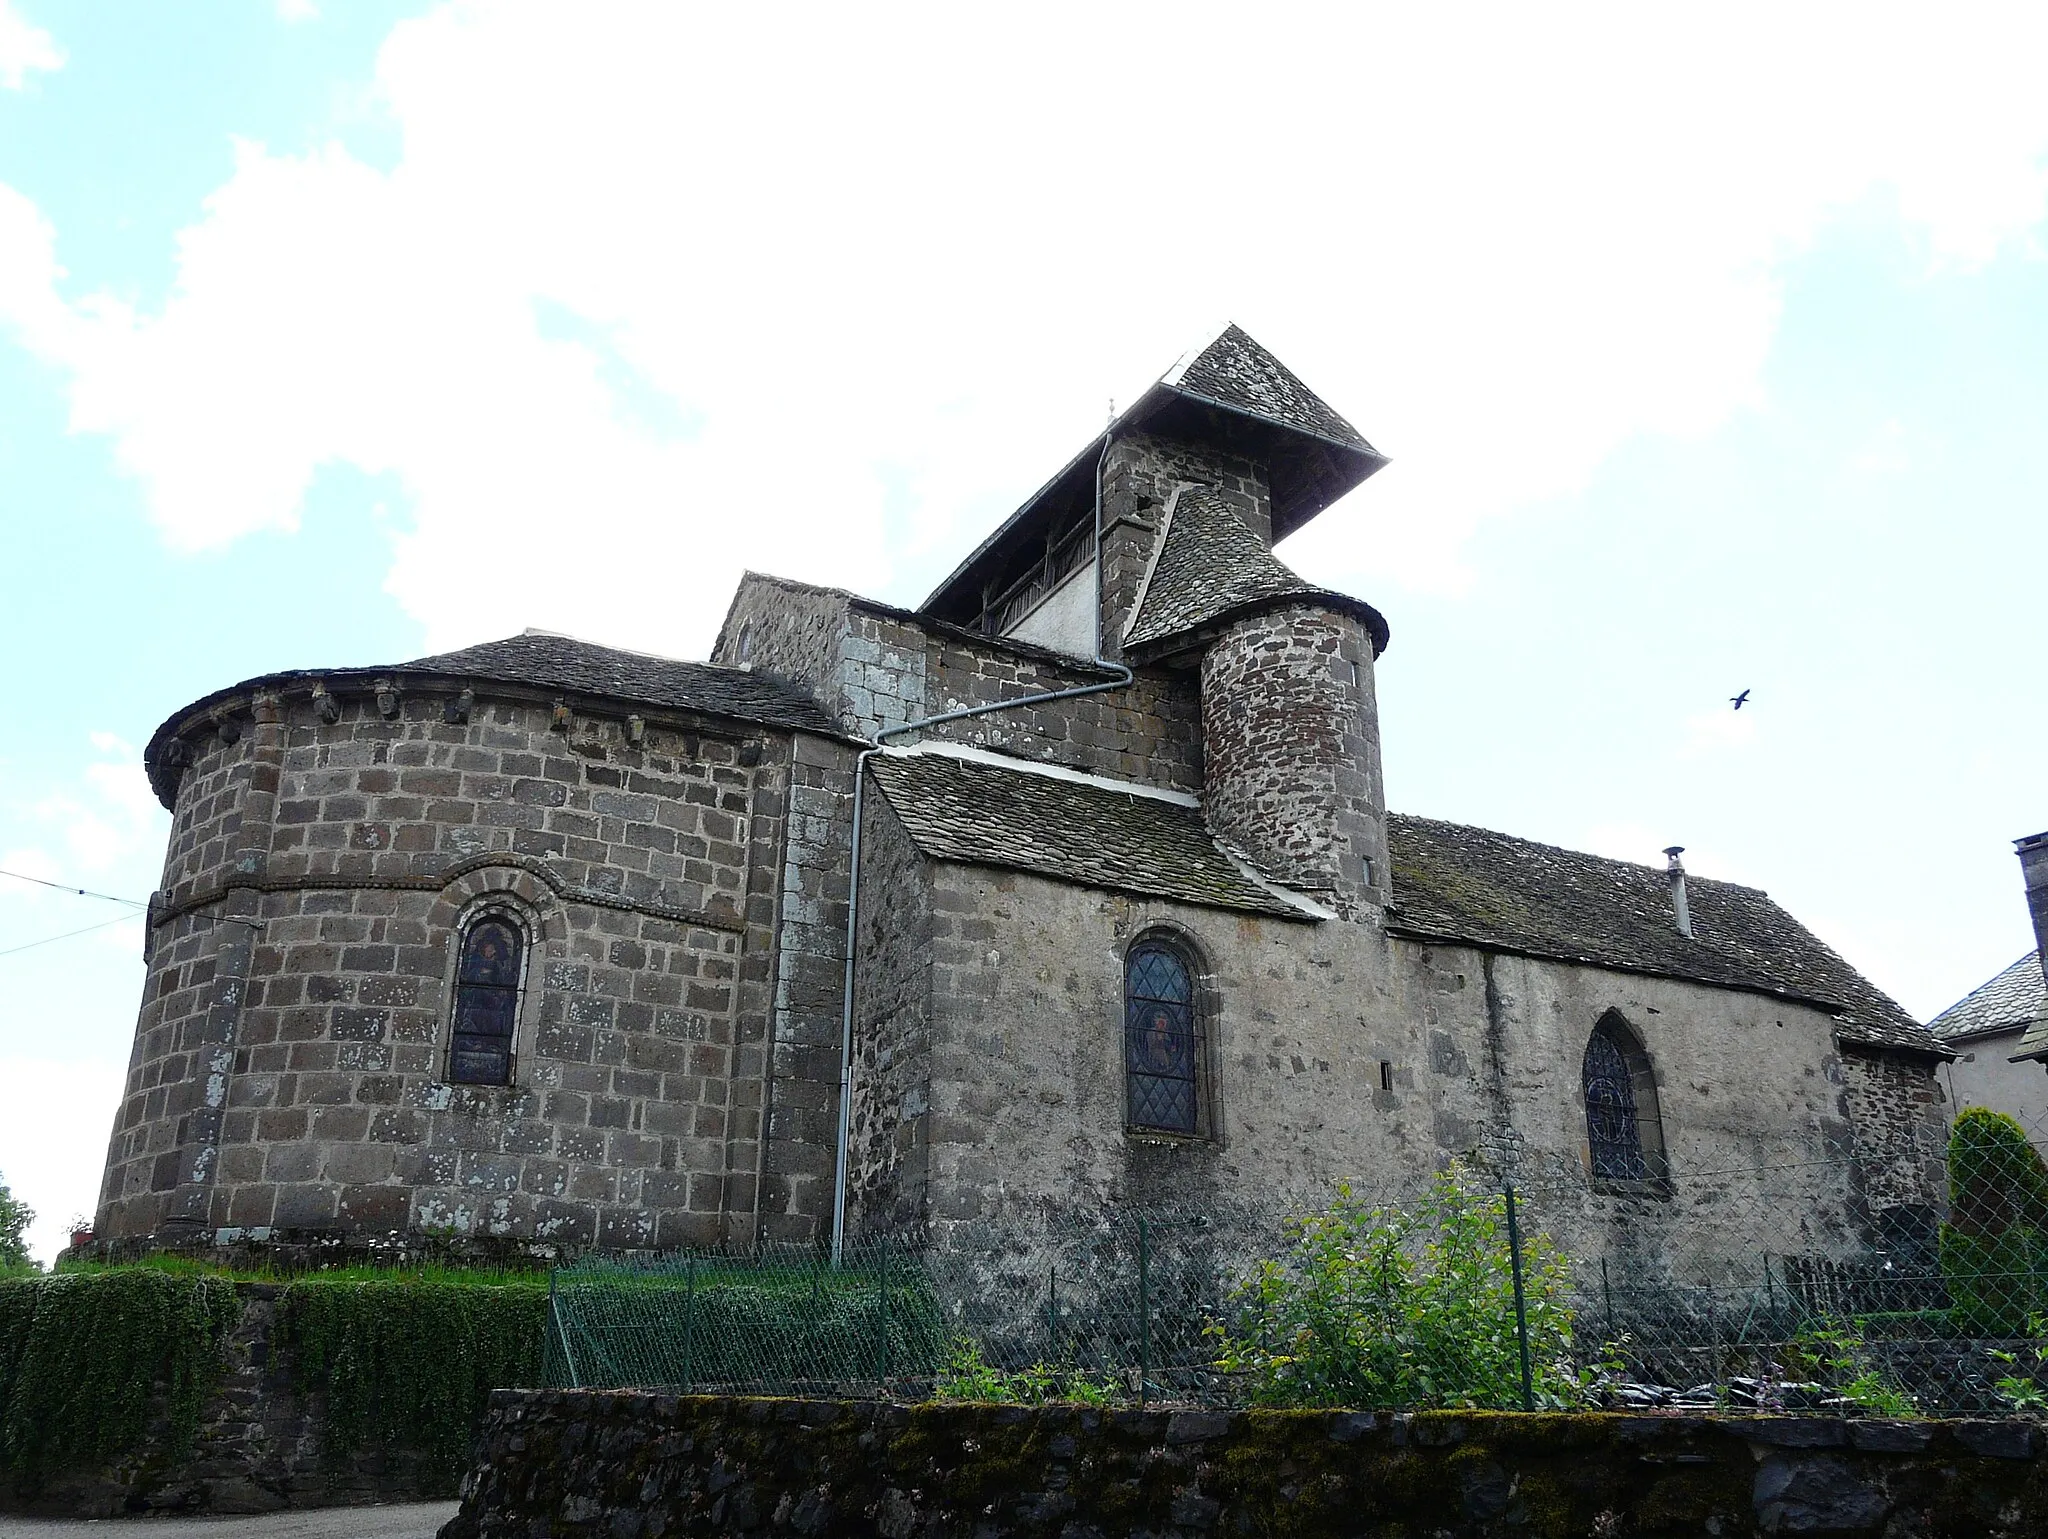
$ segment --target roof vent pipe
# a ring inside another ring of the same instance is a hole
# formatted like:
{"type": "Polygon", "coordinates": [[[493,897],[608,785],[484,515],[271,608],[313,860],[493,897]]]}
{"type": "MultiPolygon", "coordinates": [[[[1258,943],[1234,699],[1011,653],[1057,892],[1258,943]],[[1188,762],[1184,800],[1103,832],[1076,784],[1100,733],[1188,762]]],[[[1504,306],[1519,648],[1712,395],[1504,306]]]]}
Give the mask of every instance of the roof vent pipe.
{"type": "Polygon", "coordinates": [[[1668,863],[1667,869],[1676,926],[1679,932],[1689,938],[1694,935],[1690,915],[1685,871],[1679,858],[1684,849],[1681,845],[1664,848],[1668,863]]]}

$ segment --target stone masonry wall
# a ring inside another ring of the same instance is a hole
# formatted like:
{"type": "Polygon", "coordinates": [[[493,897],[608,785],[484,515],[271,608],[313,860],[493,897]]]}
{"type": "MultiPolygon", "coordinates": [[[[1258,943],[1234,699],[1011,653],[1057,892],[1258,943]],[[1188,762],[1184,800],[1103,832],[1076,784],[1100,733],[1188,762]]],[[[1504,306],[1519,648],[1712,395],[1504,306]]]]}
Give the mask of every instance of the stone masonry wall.
{"type": "MultiPolygon", "coordinates": [[[[712,657],[721,664],[739,666],[739,635],[749,636],[750,666],[808,688],[848,733],[872,740],[878,732],[932,715],[1091,684],[1109,677],[1103,671],[1041,648],[973,637],[949,627],[925,626],[907,615],[837,593],[750,574],[735,601],[712,657]]],[[[1146,669],[1129,686],[1075,699],[971,718],[926,730],[936,737],[1178,790],[1199,791],[1202,779],[1202,730],[1198,680],[1192,671],[1146,669]]]]}
{"type": "Polygon", "coordinates": [[[1841,1060],[1861,1194],[1874,1232],[1888,1245],[1916,1249],[1933,1246],[1935,1220],[1945,1197],[1945,1152],[1948,1123],[1956,1108],[1949,1106],[1935,1073],[1936,1060],[1916,1055],[1878,1052],[1845,1045],[1841,1060]]]}
{"type": "Polygon", "coordinates": [[[207,732],[187,749],[164,888],[153,907],[150,960],[128,1085],[113,1134],[97,1232],[109,1240],[166,1232],[179,1220],[213,1231],[428,1229],[610,1246],[748,1242],[755,1228],[772,993],[792,967],[789,937],[775,945],[792,756],[789,738],[687,719],[642,724],[630,740],[624,720],[521,698],[477,699],[464,711],[448,689],[253,704],[258,719],[207,732]],[[526,927],[530,948],[511,1086],[456,1086],[444,1080],[454,951],[465,918],[489,905],[526,927]]]}
{"type": "Polygon", "coordinates": [[[635,1393],[506,1391],[495,1397],[459,1515],[441,1532],[449,1539],[511,1539],[537,1533],[610,1539],[747,1533],[919,1539],[1099,1539],[1113,1535],[1289,1535],[1307,1539],[1504,1539],[1733,1539],[1789,1532],[1862,1539],[2021,1539],[2048,1526],[2048,1483],[2038,1430],[2024,1423],[1861,1421],[1750,1417],[1160,1410],[1106,1412],[1077,1406],[893,1405],[677,1397],[635,1393]]]}
{"type": "Polygon", "coordinates": [[[1589,1265],[1608,1255],[1631,1282],[1755,1286],[1759,1254],[1845,1256],[1864,1251],[1843,1072],[1832,1045],[1833,1018],[1815,1008],[1688,983],[1390,938],[1372,921],[1307,923],[1077,889],[1023,874],[931,863],[929,1210],[940,1241],[987,1224],[1027,1252],[1033,1228],[1105,1209],[1184,1202],[1254,1223],[1270,1242],[1284,1213],[1325,1204],[1341,1179],[1369,1200],[1412,1198],[1451,1156],[1465,1156],[1523,1189],[1528,1219],[1589,1265]],[[1126,1129],[1122,1040],[1123,955],[1135,938],[1162,927],[1176,934],[1202,971],[1211,1138],[1170,1138],[1126,1129]],[[1590,1180],[1580,1065],[1590,1032],[1614,1009],[1643,1039],[1656,1073],[1672,1181],[1660,1190],[1608,1190],[1590,1180]]]}
{"type": "Polygon", "coordinates": [[[845,745],[805,735],[796,740],[791,776],[789,832],[783,857],[780,919],[773,1010],[772,1078],[769,1091],[768,1138],[761,1151],[760,1232],[768,1240],[798,1242],[814,1239],[830,1219],[837,1125],[846,925],[849,895],[851,808],[855,751],[845,745]]]}
{"type": "Polygon", "coordinates": [[[1202,664],[1202,713],[1207,781],[1203,796],[1205,816],[1217,834],[1281,881],[1325,895],[1344,908],[1383,901],[1388,876],[1371,644],[1356,619],[1305,604],[1244,618],[1209,646],[1202,664]]]}
{"type": "Polygon", "coordinates": [[[983,922],[970,915],[935,911],[924,863],[885,798],[872,795],[865,800],[864,860],[855,1025],[854,1099],[850,1132],[849,1226],[860,1235],[917,1235],[928,1218],[926,1185],[932,1073],[928,955],[936,938],[949,941],[983,922]]]}

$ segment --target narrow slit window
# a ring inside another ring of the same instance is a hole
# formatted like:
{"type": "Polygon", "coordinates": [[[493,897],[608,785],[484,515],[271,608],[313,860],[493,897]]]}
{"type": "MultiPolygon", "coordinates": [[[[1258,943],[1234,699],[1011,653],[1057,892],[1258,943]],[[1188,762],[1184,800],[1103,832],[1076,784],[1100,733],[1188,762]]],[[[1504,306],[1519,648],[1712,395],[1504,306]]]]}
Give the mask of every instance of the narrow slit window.
{"type": "Polygon", "coordinates": [[[463,938],[458,974],[449,1073],[452,1082],[499,1086],[510,1083],[521,970],[522,937],[519,928],[504,917],[488,916],[473,923],[463,938]]]}
{"type": "Polygon", "coordinates": [[[1126,1023],[1127,1123],[1134,1128],[1194,1135],[1200,1131],[1200,1046],[1191,972],[1183,958],[1170,946],[1147,941],[1133,948],[1126,961],[1126,1023]]]}

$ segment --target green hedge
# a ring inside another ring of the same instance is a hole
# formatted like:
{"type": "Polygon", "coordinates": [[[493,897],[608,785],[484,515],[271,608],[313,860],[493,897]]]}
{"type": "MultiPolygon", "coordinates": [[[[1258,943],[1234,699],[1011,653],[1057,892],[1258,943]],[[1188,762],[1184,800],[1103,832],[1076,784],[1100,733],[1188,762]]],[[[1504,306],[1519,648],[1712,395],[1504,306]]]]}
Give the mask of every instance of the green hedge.
{"type": "Polygon", "coordinates": [[[173,1457],[191,1445],[202,1405],[218,1374],[220,1342],[238,1314],[232,1283],[213,1277],[178,1277],[154,1269],[134,1269],[0,1279],[0,1466],[17,1486],[32,1488],[52,1469],[100,1462],[143,1445],[154,1411],[160,1405],[168,1419],[168,1449],[173,1457]]]}
{"type": "Polygon", "coordinates": [[[539,1385],[548,1294],[544,1282],[472,1284],[440,1279],[335,1280],[314,1276],[289,1284],[280,1301],[278,1345],[299,1391],[323,1390],[327,1397],[326,1454],[337,1461],[371,1448],[417,1453],[432,1467],[451,1472],[465,1462],[490,1389],[539,1385]]]}

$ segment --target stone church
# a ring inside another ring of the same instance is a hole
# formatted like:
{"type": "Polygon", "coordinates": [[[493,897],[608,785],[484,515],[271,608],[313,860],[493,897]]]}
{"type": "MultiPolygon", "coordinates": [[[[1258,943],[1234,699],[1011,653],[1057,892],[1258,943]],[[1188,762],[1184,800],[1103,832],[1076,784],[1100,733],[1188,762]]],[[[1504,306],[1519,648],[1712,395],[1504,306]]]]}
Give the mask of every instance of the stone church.
{"type": "Polygon", "coordinates": [[[1336,1179],[1392,1190],[1463,1154],[1542,1187],[1560,1238],[1658,1258],[1689,1241],[1840,1254],[1925,1230],[1940,1203],[1941,1043],[1760,891],[1439,821],[1387,812],[1374,688],[1390,627],[1370,604],[1302,581],[1272,550],[1383,465],[1365,438],[1244,332],[1231,327],[1168,374],[1024,503],[916,610],[753,573],[742,579],[708,663],[670,660],[538,632],[388,666],[267,673],[177,711],[150,740],[146,766],[175,827],[148,923],[147,980],[96,1224],[100,1239],[142,1244],[404,1231],[489,1236],[571,1249],[724,1246],[1037,1222],[1051,1212],[1168,1199],[1270,1213],[1325,1197],[1336,1179]]]}

